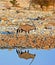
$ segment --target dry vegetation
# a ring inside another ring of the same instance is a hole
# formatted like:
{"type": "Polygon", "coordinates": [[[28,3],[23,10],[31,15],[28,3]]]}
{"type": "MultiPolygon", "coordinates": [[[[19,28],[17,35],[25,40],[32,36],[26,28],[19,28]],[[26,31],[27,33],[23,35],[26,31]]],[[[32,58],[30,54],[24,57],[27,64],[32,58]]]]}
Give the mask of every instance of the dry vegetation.
{"type": "Polygon", "coordinates": [[[49,24],[53,26],[55,26],[55,22],[50,22],[47,24],[49,24]]]}
{"type": "Polygon", "coordinates": [[[39,6],[43,9],[41,10],[45,9],[42,7],[46,7],[46,11],[48,8],[48,6],[52,5],[54,8],[55,0],[30,0],[30,4],[29,7],[32,5],[35,9],[35,5],[41,5],[39,6]]]}
{"type": "MultiPolygon", "coordinates": [[[[21,37],[19,34],[18,39],[13,37],[8,37],[10,36],[5,35],[5,37],[2,41],[2,39],[0,39],[0,48],[3,47],[8,47],[13,48],[14,46],[14,49],[16,45],[19,49],[19,47],[23,48],[21,47],[30,48],[35,48],[39,49],[37,48],[42,49],[48,49],[55,48],[55,36],[49,36],[47,35],[43,36],[39,35],[37,36],[33,35],[29,35],[28,38],[27,43],[26,41],[26,36],[22,35],[21,37]]],[[[1,34],[1,36],[2,36],[2,35],[1,34]]],[[[3,36],[4,38],[4,35],[3,36]]]]}

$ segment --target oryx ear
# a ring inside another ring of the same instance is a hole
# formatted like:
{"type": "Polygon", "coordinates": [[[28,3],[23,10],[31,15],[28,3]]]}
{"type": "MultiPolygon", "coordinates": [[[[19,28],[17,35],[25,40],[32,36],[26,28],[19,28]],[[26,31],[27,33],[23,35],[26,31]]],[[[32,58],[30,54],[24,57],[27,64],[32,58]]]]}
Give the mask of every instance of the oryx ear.
{"type": "Polygon", "coordinates": [[[33,55],[36,56],[36,54],[33,55]]]}

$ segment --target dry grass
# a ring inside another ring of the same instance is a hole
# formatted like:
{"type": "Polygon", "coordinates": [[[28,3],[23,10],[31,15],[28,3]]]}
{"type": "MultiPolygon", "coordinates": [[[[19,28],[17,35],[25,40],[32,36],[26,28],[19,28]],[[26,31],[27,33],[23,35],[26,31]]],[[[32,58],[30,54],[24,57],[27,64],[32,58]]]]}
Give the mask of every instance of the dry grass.
{"type": "Polygon", "coordinates": [[[55,26],[55,22],[50,22],[47,24],[52,24],[50,25],[55,26]]]}
{"type": "MultiPolygon", "coordinates": [[[[22,47],[27,47],[31,46],[32,48],[38,48],[36,49],[40,48],[41,50],[41,48],[48,49],[50,46],[50,48],[54,48],[55,46],[55,35],[54,37],[52,36],[45,36],[46,39],[44,39],[44,36],[39,36],[35,37],[34,35],[29,35],[28,37],[28,41],[26,43],[26,36],[22,35],[24,36],[19,36],[18,39],[14,37],[12,38],[11,38],[7,36],[4,37],[4,41],[3,42],[1,38],[0,41],[0,48],[2,46],[6,46],[8,42],[8,46],[12,47],[13,45],[14,47],[18,45],[22,47]],[[39,47],[37,47],[37,46],[38,46],[39,47]]],[[[3,34],[3,36],[4,36],[4,35],[3,34]]]]}

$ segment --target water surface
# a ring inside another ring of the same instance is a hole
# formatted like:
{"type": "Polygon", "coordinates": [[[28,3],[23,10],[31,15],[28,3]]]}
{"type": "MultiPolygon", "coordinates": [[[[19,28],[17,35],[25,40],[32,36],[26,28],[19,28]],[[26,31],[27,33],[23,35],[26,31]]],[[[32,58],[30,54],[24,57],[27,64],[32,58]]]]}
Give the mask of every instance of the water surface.
{"type": "MultiPolygon", "coordinates": [[[[30,53],[36,54],[36,56],[32,64],[30,65],[55,65],[55,49],[47,50],[40,50],[32,49],[31,48],[30,53]]],[[[16,50],[15,49],[11,51],[5,50],[0,50],[0,65],[29,65],[29,63],[30,63],[32,59],[27,60],[23,59],[20,59],[16,53],[16,50]]]]}

